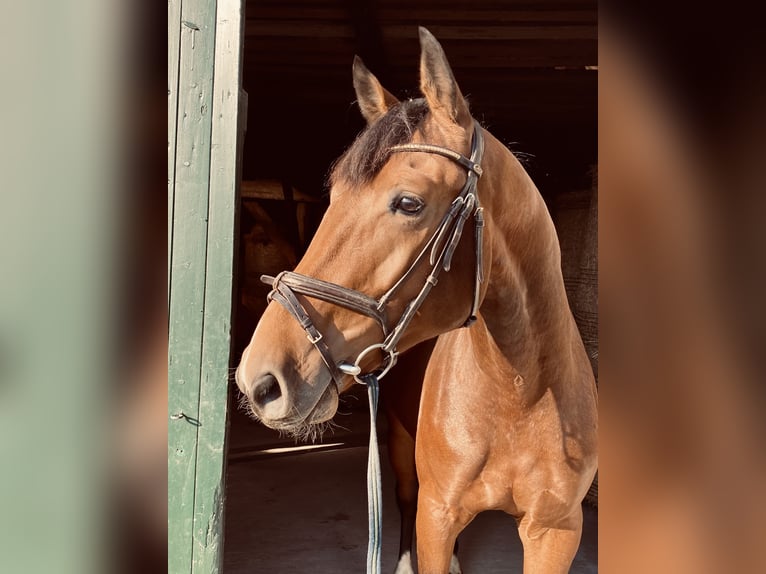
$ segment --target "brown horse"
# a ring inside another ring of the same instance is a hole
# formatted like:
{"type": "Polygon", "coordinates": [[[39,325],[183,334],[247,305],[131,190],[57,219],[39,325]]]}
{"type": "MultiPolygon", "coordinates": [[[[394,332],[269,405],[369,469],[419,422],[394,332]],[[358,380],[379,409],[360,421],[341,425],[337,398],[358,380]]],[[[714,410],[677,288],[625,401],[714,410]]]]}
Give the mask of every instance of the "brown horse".
{"type": "MultiPolygon", "coordinates": [[[[273,279],[272,299],[280,303],[267,308],[237,369],[237,382],[255,414],[269,427],[297,431],[329,420],[337,410],[338,396],[374,368],[382,377],[400,353],[438,335],[423,381],[415,445],[417,469],[417,556],[420,574],[448,573],[456,536],[482,510],[501,509],[516,517],[524,550],[524,572],[528,573],[566,573],[578,548],[582,526],[581,503],[596,470],[597,398],[590,365],[567,302],[560,265],[560,251],[553,224],[540,194],[514,155],[473,120],[440,45],[430,33],[421,28],[421,99],[398,102],[357,59],[354,66],[354,85],[367,128],[335,166],[331,179],[331,203],[311,244],[295,271],[273,279]]],[[[405,434],[413,435],[412,422],[401,421],[405,434]]]]}

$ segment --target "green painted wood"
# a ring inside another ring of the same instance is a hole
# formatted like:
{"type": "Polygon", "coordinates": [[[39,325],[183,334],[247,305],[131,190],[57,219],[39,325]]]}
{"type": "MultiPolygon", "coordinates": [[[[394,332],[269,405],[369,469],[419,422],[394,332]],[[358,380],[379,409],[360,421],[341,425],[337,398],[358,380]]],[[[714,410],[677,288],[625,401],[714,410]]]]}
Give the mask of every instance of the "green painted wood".
{"type": "MultiPolygon", "coordinates": [[[[173,217],[169,314],[168,416],[175,417],[182,413],[191,419],[197,419],[199,408],[207,239],[208,200],[210,167],[211,103],[214,63],[216,4],[207,0],[183,0],[180,21],[168,25],[178,27],[179,35],[178,109],[175,140],[173,217]]],[[[168,571],[173,574],[191,572],[193,519],[198,427],[187,418],[170,418],[168,425],[168,571]]]]}
{"type": "Polygon", "coordinates": [[[223,547],[223,505],[227,408],[235,238],[234,234],[239,176],[240,89],[241,83],[243,23],[243,0],[218,0],[214,84],[212,102],[211,168],[208,219],[207,268],[205,287],[205,302],[199,419],[202,423],[198,431],[197,463],[194,514],[194,538],[192,572],[202,574],[219,573],[222,567],[223,547]]]}
{"type": "Polygon", "coordinates": [[[170,296],[173,220],[173,214],[175,183],[176,134],[178,110],[178,88],[180,56],[181,22],[181,0],[168,0],[168,134],[168,271],[168,300],[170,296]]]}

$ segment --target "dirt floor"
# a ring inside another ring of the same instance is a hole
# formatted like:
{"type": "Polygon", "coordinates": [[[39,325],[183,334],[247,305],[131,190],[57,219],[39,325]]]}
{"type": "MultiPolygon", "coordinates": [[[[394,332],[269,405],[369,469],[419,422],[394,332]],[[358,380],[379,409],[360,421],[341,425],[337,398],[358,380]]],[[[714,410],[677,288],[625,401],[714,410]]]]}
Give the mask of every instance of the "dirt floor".
{"type": "MultiPolygon", "coordinates": [[[[367,415],[362,408],[355,408],[339,420],[346,427],[327,437],[317,450],[295,450],[295,442],[283,439],[238,413],[233,414],[230,436],[226,494],[224,574],[329,574],[361,572],[365,570],[367,541],[366,463],[367,459],[367,415]]],[[[465,574],[522,573],[522,551],[514,520],[503,512],[487,512],[478,516],[461,535],[459,555],[465,574]]],[[[384,488],[382,570],[390,574],[394,571],[398,551],[399,517],[394,495],[393,480],[384,445],[381,450],[384,488]]],[[[574,574],[597,573],[597,509],[584,505],[585,522],[581,546],[570,572],[574,574]]],[[[379,431],[385,437],[385,419],[381,416],[379,431]]]]}

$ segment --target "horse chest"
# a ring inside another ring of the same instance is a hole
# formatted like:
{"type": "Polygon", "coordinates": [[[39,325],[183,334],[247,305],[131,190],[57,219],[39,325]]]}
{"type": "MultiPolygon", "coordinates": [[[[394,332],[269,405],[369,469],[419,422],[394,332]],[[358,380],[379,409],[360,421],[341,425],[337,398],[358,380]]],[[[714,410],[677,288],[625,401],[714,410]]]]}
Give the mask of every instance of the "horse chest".
{"type": "Polygon", "coordinates": [[[497,366],[499,360],[488,354],[482,362],[475,352],[465,352],[470,348],[465,342],[466,330],[461,330],[441,337],[434,350],[423,385],[420,409],[419,441],[429,444],[443,444],[445,451],[454,452],[454,458],[448,464],[472,466],[468,474],[478,475],[485,472],[489,477],[507,477],[502,482],[544,469],[546,473],[555,472],[558,467],[568,467],[573,460],[585,459],[586,453],[579,432],[574,431],[561,408],[560,397],[551,387],[543,388],[534,380],[528,380],[507,365],[497,366]]]}

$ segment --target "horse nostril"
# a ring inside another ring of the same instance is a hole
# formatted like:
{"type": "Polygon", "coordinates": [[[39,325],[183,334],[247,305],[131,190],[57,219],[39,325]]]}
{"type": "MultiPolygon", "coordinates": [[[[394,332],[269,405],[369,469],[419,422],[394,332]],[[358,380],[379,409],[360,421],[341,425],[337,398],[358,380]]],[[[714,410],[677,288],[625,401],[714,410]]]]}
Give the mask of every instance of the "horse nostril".
{"type": "Polygon", "coordinates": [[[252,393],[252,399],[253,403],[261,408],[263,408],[282,397],[282,392],[277,380],[272,374],[267,374],[258,379],[254,386],[252,393]]]}

